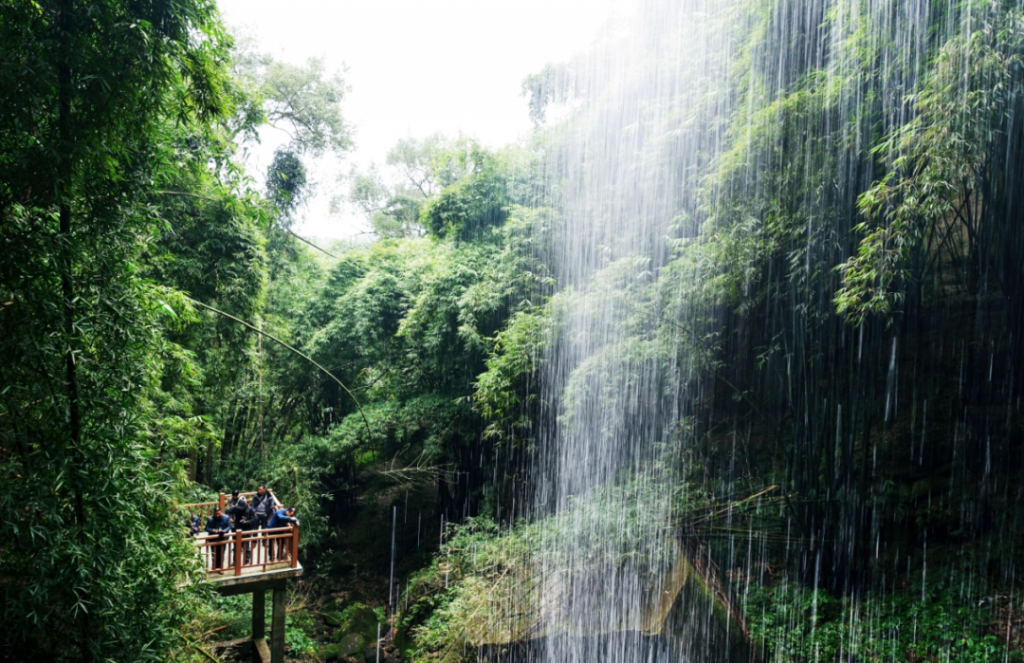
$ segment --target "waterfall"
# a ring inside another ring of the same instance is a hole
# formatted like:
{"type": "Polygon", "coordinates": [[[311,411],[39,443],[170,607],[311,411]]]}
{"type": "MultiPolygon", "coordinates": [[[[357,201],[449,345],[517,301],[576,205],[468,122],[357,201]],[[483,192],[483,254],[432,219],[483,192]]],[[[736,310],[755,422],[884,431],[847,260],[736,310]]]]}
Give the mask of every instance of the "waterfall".
{"type": "MultiPolygon", "coordinates": [[[[814,342],[836,354],[851,353],[853,335],[835,313],[831,297],[841,285],[835,267],[856,251],[857,197],[874,179],[872,147],[915,115],[909,96],[922,77],[928,52],[948,36],[956,10],[922,0],[775,0],[654,0],[642,3],[635,16],[610,24],[590,49],[562,67],[549,67],[534,92],[534,114],[548,117],[544,126],[547,201],[559,218],[550,249],[561,290],[551,302],[552,340],[542,361],[538,450],[529,518],[549,523],[535,561],[543,639],[529,656],[553,663],[596,661],[747,661],[751,655],[723,574],[708,556],[707,538],[691,530],[697,513],[768,488],[736,449],[761,421],[724,424],[710,413],[718,402],[770,403],[772,398],[748,392],[759,386],[782,394],[774,416],[799,403],[814,420],[795,423],[788,490],[811,491],[806,482],[831,460],[808,435],[836,410],[824,394],[792,396],[793,384],[813,384],[814,351],[799,345],[814,342]],[[678,593],[668,614],[659,611],[657,597],[678,593]],[[680,563],[701,582],[678,585],[680,563]],[[742,390],[728,380],[750,379],[755,370],[764,375],[742,390]]],[[[839,576],[846,558],[861,550],[851,527],[808,543],[792,535],[786,548],[814,578],[839,576]]],[[[765,542],[753,534],[725,540],[726,563],[751,573],[765,565],[765,542]]],[[[865,509],[862,496],[810,516],[852,523],[865,509]]],[[[844,445],[841,403],[831,428],[844,445]]],[[[837,494],[854,495],[850,469],[837,494]]],[[[838,464],[854,462],[849,451],[837,450],[838,464]]]]}
{"type": "MultiPolygon", "coordinates": [[[[723,629],[715,630],[714,602],[690,596],[694,613],[665,631],[659,598],[668,595],[672,604],[680,590],[678,564],[689,564],[677,530],[679,509],[688,497],[679,488],[689,469],[687,451],[696,432],[688,424],[708,385],[699,336],[708,331],[716,313],[670,289],[658,292],[657,284],[672,257],[671,242],[696,240],[705,214],[698,177],[723,150],[722,124],[732,115],[735,101],[730,85],[735,53],[747,18],[740,3],[689,0],[645,4],[634,16],[609,26],[592,48],[552,76],[553,98],[563,101],[565,118],[553,126],[547,165],[549,195],[562,220],[554,240],[554,264],[565,289],[554,299],[556,338],[545,357],[534,517],[555,517],[559,525],[543,540],[537,572],[541,577],[541,620],[550,630],[538,659],[552,662],[677,660],[682,661],[729,660],[738,653],[723,629]]],[[[699,268],[678,277],[700,278],[699,268]]]]}

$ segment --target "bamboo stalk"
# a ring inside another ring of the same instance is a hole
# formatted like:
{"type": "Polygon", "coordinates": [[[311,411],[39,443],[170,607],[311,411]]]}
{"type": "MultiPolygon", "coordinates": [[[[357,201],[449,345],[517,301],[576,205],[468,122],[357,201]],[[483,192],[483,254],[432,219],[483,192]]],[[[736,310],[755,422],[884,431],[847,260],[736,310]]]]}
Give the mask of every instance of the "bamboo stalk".
{"type": "Polygon", "coordinates": [[[351,390],[338,378],[310,357],[284,341],[232,315],[183,294],[185,299],[199,306],[239,323],[253,331],[274,341],[310,363],[333,380],[346,392],[356,405],[363,419],[368,435],[373,435],[367,418],[359,402],[351,390]]]}

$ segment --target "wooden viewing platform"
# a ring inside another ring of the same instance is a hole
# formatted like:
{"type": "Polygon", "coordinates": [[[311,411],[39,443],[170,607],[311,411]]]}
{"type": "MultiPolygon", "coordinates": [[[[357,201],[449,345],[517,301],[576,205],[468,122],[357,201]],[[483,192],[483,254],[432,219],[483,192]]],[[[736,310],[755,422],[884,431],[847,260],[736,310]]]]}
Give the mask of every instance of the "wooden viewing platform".
{"type": "MultiPolygon", "coordinates": [[[[194,539],[206,571],[205,577],[223,596],[253,593],[252,620],[252,636],[249,643],[252,659],[261,663],[284,663],[284,641],[287,581],[302,575],[303,569],[298,560],[300,527],[290,524],[284,527],[252,530],[236,530],[222,535],[200,532],[194,539]],[[268,648],[265,636],[265,594],[266,590],[273,590],[271,644],[268,648]]],[[[216,507],[225,510],[227,496],[221,492],[217,501],[182,506],[190,515],[199,515],[202,528],[216,507]]],[[[249,501],[254,493],[240,493],[249,501]]],[[[275,510],[283,507],[274,497],[275,510]]]]}
{"type": "Polygon", "coordinates": [[[207,574],[207,581],[216,582],[224,576],[238,577],[243,576],[250,577],[284,568],[301,569],[298,560],[299,527],[291,525],[284,527],[244,531],[237,530],[224,535],[212,535],[202,532],[195,537],[207,574]]]}

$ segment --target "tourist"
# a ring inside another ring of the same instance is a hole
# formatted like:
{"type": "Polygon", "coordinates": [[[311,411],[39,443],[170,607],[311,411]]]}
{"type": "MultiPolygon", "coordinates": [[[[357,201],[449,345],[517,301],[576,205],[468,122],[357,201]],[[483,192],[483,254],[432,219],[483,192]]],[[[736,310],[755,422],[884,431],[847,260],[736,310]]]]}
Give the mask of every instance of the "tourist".
{"type": "Polygon", "coordinates": [[[293,516],[296,510],[295,507],[288,507],[277,510],[270,519],[268,525],[270,528],[281,527],[288,525],[299,525],[299,520],[293,516]]]}
{"type": "MultiPolygon", "coordinates": [[[[294,517],[295,511],[295,507],[288,507],[277,510],[269,520],[268,527],[272,529],[277,527],[294,526],[299,526],[299,520],[294,517]]],[[[278,552],[278,559],[283,559],[285,556],[285,552],[288,548],[288,544],[287,539],[279,539],[278,552]]],[[[271,556],[273,556],[273,546],[271,549],[271,556]]]]}
{"type": "MultiPolygon", "coordinates": [[[[235,529],[245,532],[256,530],[259,524],[254,508],[246,503],[244,497],[236,504],[234,517],[235,529]]],[[[243,547],[246,565],[251,562],[251,550],[252,546],[251,537],[245,538],[243,534],[243,547]]]]}
{"type": "Polygon", "coordinates": [[[259,526],[262,530],[268,527],[268,522],[275,510],[275,502],[272,491],[266,488],[265,484],[260,484],[258,488],[257,493],[253,496],[251,504],[255,511],[258,521],[259,526]]]}
{"type": "Polygon", "coordinates": [[[195,514],[190,516],[187,522],[187,526],[190,536],[196,536],[200,532],[202,527],[201,520],[199,514],[195,514]]]}
{"type": "Polygon", "coordinates": [[[214,555],[213,570],[214,573],[222,573],[224,552],[227,545],[227,535],[231,530],[231,523],[230,519],[219,507],[215,507],[213,513],[208,520],[206,524],[205,530],[209,535],[208,541],[213,541],[212,546],[214,555]]]}
{"type": "MultiPolygon", "coordinates": [[[[257,519],[256,528],[261,529],[267,529],[269,518],[273,515],[275,508],[275,501],[272,491],[267,488],[264,484],[260,484],[250,503],[254,510],[257,519]]],[[[267,542],[263,538],[263,548],[267,549],[267,542]]]]}
{"type": "Polygon", "coordinates": [[[235,529],[239,529],[239,518],[245,514],[249,508],[246,498],[244,496],[240,496],[227,510],[235,529]]]}
{"type": "Polygon", "coordinates": [[[228,513],[231,513],[231,511],[239,500],[245,498],[240,497],[240,493],[237,488],[232,490],[231,494],[227,501],[226,505],[228,513]]]}

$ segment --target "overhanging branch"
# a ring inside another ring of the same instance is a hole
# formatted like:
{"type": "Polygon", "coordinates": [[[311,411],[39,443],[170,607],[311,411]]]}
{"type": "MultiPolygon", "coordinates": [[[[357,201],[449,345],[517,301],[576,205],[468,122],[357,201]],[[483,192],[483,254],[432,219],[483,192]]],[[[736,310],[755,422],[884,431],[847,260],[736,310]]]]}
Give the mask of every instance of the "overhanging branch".
{"type": "Polygon", "coordinates": [[[307,361],[333,380],[347,393],[356,405],[363,419],[368,435],[372,436],[372,432],[367,418],[359,402],[349,388],[338,378],[325,368],[310,357],[284,341],[236,317],[190,297],[183,295],[185,299],[203,308],[232,320],[279,344],[307,361]]]}

